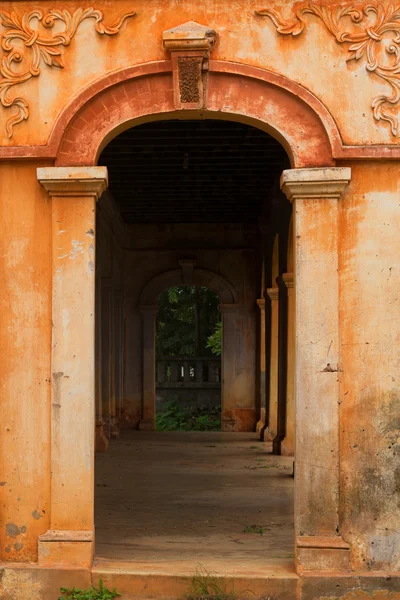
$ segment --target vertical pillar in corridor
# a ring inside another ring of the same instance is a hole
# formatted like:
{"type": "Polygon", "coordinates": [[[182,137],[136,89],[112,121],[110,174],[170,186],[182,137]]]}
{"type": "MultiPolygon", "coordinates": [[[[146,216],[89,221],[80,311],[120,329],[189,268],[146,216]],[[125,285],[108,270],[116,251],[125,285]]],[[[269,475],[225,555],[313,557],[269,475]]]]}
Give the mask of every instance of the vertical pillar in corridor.
{"type": "Polygon", "coordinates": [[[123,300],[122,291],[119,290],[115,293],[114,300],[114,380],[115,416],[116,420],[115,425],[118,430],[121,417],[122,409],[123,379],[123,359],[124,355],[123,348],[123,343],[124,339],[123,334],[123,300]]]}
{"type": "Polygon", "coordinates": [[[273,440],[277,434],[278,406],[278,340],[279,296],[279,287],[268,288],[267,292],[271,305],[271,329],[270,352],[269,385],[269,406],[268,427],[265,438],[268,442],[273,440]]]}
{"type": "Polygon", "coordinates": [[[235,431],[237,426],[236,424],[235,411],[237,405],[237,401],[235,389],[236,383],[236,332],[238,304],[220,304],[219,309],[222,315],[222,332],[223,336],[222,345],[222,380],[221,395],[222,413],[221,418],[223,431],[235,431]]]}
{"type": "Polygon", "coordinates": [[[52,205],[52,378],[51,439],[51,506],[50,529],[39,538],[39,564],[46,565],[88,566],[92,562],[94,535],[94,462],[95,390],[94,372],[95,354],[95,202],[107,186],[107,171],[105,167],[52,167],[37,169],[38,180],[50,194],[52,205]]]}
{"type": "Polygon", "coordinates": [[[102,304],[101,297],[101,280],[100,271],[96,270],[96,283],[95,306],[95,402],[96,406],[95,413],[96,419],[95,442],[95,450],[98,452],[105,452],[108,448],[108,440],[104,433],[104,429],[102,401],[102,330],[101,326],[102,320],[102,313],[101,308],[102,304]]]}
{"type": "Polygon", "coordinates": [[[260,310],[260,319],[259,321],[260,331],[259,365],[260,375],[259,381],[260,385],[260,420],[258,421],[256,430],[258,433],[262,431],[265,426],[266,420],[266,347],[266,333],[265,310],[265,298],[257,299],[257,304],[260,310]]]}
{"type": "Polygon", "coordinates": [[[339,341],[338,298],[338,219],[339,199],[351,176],[351,170],[347,168],[290,169],[283,172],[281,183],[282,189],[294,206],[295,274],[296,281],[295,310],[296,338],[295,353],[296,431],[295,513],[296,561],[299,572],[306,570],[345,570],[349,568],[349,547],[339,535],[339,389],[338,378],[339,362],[338,345],[339,341]]]}
{"type": "Polygon", "coordinates": [[[294,301],[294,277],[293,273],[286,273],[281,277],[287,289],[287,352],[286,375],[286,417],[285,436],[281,443],[281,455],[293,456],[295,447],[295,383],[294,379],[295,371],[295,317],[294,312],[295,308],[294,301]]]}
{"type": "Polygon", "coordinates": [[[113,305],[112,300],[112,279],[107,277],[101,279],[101,374],[102,416],[104,432],[107,438],[111,438],[112,408],[112,380],[111,376],[112,366],[112,320],[111,318],[113,305]]]}
{"type": "Polygon", "coordinates": [[[147,306],[141,306],[142,322],[143,326],[142,333],[143,377],[143,408],[142,419],[139,426],[140,430],[155,430],[156,404],[156,359],[155,336],[156,332],[155,323],[155,319],[158,309],[158,305],[149,305],[147,306]]]}

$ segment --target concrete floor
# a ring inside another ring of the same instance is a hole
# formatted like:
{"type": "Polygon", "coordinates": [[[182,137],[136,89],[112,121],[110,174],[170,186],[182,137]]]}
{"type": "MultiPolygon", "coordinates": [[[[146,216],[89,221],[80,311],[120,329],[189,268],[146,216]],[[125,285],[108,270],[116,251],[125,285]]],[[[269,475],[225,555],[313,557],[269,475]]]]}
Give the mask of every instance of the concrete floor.
{"type": "Polygon", "coordinates": [[[96,456],[95,516],[96,530],[96,560],[133,562],[145,571],[157,567],[162,572],[171,568],[176,573],[194,572],[200,564],[208,570],[226,571],[238,573],[242,569],[256,573],[265,569],[266,565],[290,566],[293,562],[293,480],[291,476],[293,459],[271,455],[271,445],[259,442],[255,434],[247,433],[241,434],[213,432],[154,432],[124,431],[119,440],[111,441],[109,451],[96,456]],[[263,535],[244,532],[245,527],[254,525],[264,528],[263,535]]]}

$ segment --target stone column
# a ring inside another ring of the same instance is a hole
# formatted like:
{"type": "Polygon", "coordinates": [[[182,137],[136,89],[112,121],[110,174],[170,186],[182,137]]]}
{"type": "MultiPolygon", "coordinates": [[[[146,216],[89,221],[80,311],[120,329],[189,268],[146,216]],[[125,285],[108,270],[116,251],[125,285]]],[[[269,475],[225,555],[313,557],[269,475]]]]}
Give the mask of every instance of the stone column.
{"type": "Polygon", "coordinates": [[[287,289],[287,350],[286,373],[286,409],[285,414],[286,418],[285,431],[285,436],[281,443],[281,455],[293,456],[295,447],[295,376],[295,317],[294,312],[295,308],[294,301],[294,277],[293,273],[286,273],[282,275],[282,279],[287,289]]]}
{"type": "Polygon", "coordinates": [[[95,201],[107,187],[107,171],[105,167],[88,167],[70,168],[51,167],[37,169],[37,178],[50,195],[52,203],[52,393],[51,420],[51,510],[50,530],[39,538],[39,565],[62,565],[86,567],[92,563],[94,538],[94,462],[95,396],[94,365],[95,343],[94,313],[95,309],[95,201]]]}
{"type": "Polygon", "coordinates": [[[236,377],[236,325],[238,306],[237,304],[222,304],[218,306],[222,314],[222,366],[221,396],[222,412],[222,431],[236,431],[236,424],[235,411],[237,400],[235,391],[236,377]]]}
{"type": "Polygon", "coordinates": [[[256,429],[257,433],[261,432],[265,426],[266,420],[266,333],[265,310],[265,298],[257,299],[257,304],[260,310],[260,319],[259,323],[260,327],[260,353],[259,358],[260,380],[260,419],[257,424],[256,429]]]}
{"type": "Polygon", "coordinates": [[[143,388],[143,408],[142,419],[139,426],[140,430],[155,430],[156,402],[156,363],[155,356],[156,352],[155,343],[155,319],[158,309],[157,305],[140,306],[142,316],[143,330],[142,340],[143,388]]]}
{"type": "Polygon", "coordinates": [[[269,387],[269,407],[268,428],[265,434],[265,441],[272,441],[277,434],[278,404],[278,340],[279,296],[279,288],[269,288],[267,292],[271,305],[271,329],[270,352],[269,387]]]}
{"type": "Polygon", "coordinates": [[[101,359],[101,378],[102,400],[102,411],[103,429],[108,440],[111,436],[112,412],[112,380],[111,376],[112,368],[112,311],[113,306],[112,297],[112,282],[111,278],[101,278],[101,359]]]}
{"type": "Polygon", "coordinates": [[[101,279],[100,272],[96,271],[96,285],[95,308],[95,393],[96,413],[95,448],[96,452],[105,452],[108,448],[108,440],[104,433],[104,428],[102,402],[102,338],[101,325],[102,321],[101,298],[101,279]]]}
{"type": "Polygon", "coordinates": [[[116,291],[114,299],[114,343],[115,349],[114,366],[115,392],[114,390],[115,404],[116,426],[118,425],[121,418],[122,409],[123,379],[124,350],[123,327],[123,297],[121,291],[116,291]]]}
{"type": "Polygon", "coordinates": [[[290,169],[283,172],[281,183],[282,189],[294,206],[295,275],[296,279],[295,312],[296,333],[295,356],[296,419],[295,524],[296,546],[296,560],[298,571],[309,570],[349,570],[349,547],[338,534],[339,528],[339,406],[338,372],[339,368],[338,342],[339,334],[338,309],[338,209],[339,199],[351,176],[350,168],[290,169]]]}

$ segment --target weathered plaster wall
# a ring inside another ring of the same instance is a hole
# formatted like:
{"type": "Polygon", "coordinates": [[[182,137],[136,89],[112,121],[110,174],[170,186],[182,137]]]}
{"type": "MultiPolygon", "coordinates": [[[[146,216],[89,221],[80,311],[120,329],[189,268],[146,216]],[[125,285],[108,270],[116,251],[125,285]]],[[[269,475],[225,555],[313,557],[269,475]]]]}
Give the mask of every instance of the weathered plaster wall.
{"type": "MultiPolygon", "coordinates": [[[[297,36],[279,34],[270,18],[255,15],[255,10],[272,9],[288,24],[296,24],[293,7],[299,3],[276,0],[266,2],[262,0],[202,0],[187,2],[179,0],[143,0],[111,2],[104,0],[65,3],[60,1],[43,3],[43,9],[67,9],[71,14],[80,7],[88,8],[93,7],[103,12],[106,24],[115,24],[124,13],[136,11],[137,15],[114,37],[95,33],[93,18],[82,22],[68,47],[59,46],[64,57],[65,68],[48,67],[42,60],[40,75],[11,89],[10,96],[23,96],[29,103],[30,118],[14,128],[14,138],[9,140],[3,128],[13,109],[1,109],[0,143],[8,146],[45,144],[57,118],[66,105],[89,84],[113,71],[142,63],[170,58],[162,46],[162,32],[190,20],[212,27],[218,32],[218,40],[211,58],[265,68],[284,75],[308,89],[323,102],[337,123],[343,140],[347,144],[387,143],[397,144],[400,140],[391,134],[389,123],[375,123],[371,107],[373,99],[381,94],[392,95],[390,85],[378,76],[367,72],[365,52],[359,59],[346,62],[349,52],[350,42],[338,43],[323,21],[316,15],[305,15],[305,30],[297,36]]],[[[27,13],[38,8],[38,4],[31,2],[2,2],[2,10],[8,11],[15,10],[19,20],[27,13]]],[[[337,20],[340,31],[366,32],[369,21],[374,22],[374,17],[371,13],[358,27],[347,17],[337,20]]],[[[380,58],[380,41],[367,34],[371,41],[370,50],[380,58]]],[[[64,27],[59,21],[53,30],[40,29],[42,36],[53,36],[64,27]]],[[[338,17],[337,8],[341,3],[328,1],[328,16],[338,17]]],[[[32,64],[31,49],[25,48],[24,68],[32,64]]],[[[398,108],[396,104],[390,111],[396,116],[398,108]]],[[[35,29],[38,25],[34,19],[31,26],[35,29]]]]}
{"type": "Polygon", "coordinates": [[[340,330],[341,364],[340,382],[341,506],[341,535],[352,545],[352,564],[354,569],[367,570],[400,570],[400,420],[399,374],[400,370],[400,271],[399,267],[400,245],[400,167],[396,164],[382,163],[378,164],[358,163],[352,165],[352,181],[341,201],[340,231],[341,243],[339,268],[340,274],[340,330]]]}
{"type": "Polygon", "coordinates": [[[0,170],[0,346],[1,350],[0,365],[0,511],[1,515],[0,538],[0,553],[3,561],[33,561],[37,559],[37,536],[48,529],[50,484],[50,397],[51,307],[51,237],[50,204],[44,190],[37,183],[36,168],[39,164],[22,162],[18,164],[0,163],[0,170]]]}

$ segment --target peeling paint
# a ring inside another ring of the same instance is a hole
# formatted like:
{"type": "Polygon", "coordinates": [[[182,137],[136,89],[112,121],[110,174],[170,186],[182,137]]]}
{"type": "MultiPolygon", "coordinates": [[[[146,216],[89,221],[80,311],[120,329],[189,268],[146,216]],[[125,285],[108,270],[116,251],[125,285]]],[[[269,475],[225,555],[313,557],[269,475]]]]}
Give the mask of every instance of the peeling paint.
{"type": "Polygon", "coordinates": [[[10,523],[6,524],[6,532],[7,536],[11,537],[15,539],[20,533],[20,528],[16,525],[13,523],[10,523]]]}
{"type": "Polygon", "coordinates": [[[73,260],[80,254],[84,253],[84,243],[80,241],[73,239],[72,242],[73,249],[71,250],[69,258],[73,260]]]}

